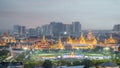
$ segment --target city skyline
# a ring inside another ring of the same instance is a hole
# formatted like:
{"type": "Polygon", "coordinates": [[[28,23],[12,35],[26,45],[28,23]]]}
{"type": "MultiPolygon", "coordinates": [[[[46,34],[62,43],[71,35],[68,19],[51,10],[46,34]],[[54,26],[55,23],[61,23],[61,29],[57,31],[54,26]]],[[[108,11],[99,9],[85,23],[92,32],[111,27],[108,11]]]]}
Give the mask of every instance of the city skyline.
{"type": "Polygon", "coordinates": [[[36,28],[37,26],[41,26],[45,24],[48,24],[53,21],[65,23],[63,24],[71,24],[72,22],[79,21],[82,25],[82,29],[112,29],[115,24],[119,24],[120,20],[120,9],[118,9],[120,6],[120,2],[119,0],[113,1],[115,0],[102,0],[98,1],[94,0],[89,1],[87,0],[65,0],[67,1],[62,0],[58,1],[54,0],[48,1],[50,0],[44,0],[46,1],[40,0],[33,1],[31,0],[19,0],[21,1],[15,0],[10,0],[12,1],[6,0],[1,0],[0,3],[0,29],[12,29],[13,25],[23,25],[29,28],[36,28]]]}

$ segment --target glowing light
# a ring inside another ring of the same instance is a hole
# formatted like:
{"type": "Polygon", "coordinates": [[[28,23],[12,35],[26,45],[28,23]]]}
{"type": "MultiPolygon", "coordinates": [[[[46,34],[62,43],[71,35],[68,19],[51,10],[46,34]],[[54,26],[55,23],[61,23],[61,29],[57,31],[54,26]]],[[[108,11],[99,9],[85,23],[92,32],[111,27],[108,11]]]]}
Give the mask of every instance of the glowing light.
{"type": "Polygon", "coordinates": [[[68,32],[64,32],[65,36],[67,33],[68,32]]]}
{"type": "Polygon", "coordinates": [[[22,49],[26,50],[29,48],[25,47],[22,49]]]}
{"type": "Polygon", "coordinates": [[[106,50],[107,50],[111,49],[108,47],[103,48],[106,50]]]}

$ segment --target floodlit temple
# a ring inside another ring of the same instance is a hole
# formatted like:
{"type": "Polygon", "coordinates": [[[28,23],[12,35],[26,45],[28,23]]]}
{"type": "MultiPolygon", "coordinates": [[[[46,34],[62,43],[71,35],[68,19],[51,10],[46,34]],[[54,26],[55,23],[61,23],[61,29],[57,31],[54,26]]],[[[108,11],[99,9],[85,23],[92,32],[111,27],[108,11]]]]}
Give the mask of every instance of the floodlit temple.
{"type": "Polygon", "coordinates": [[[50,46],[50,49],[64,49],[64,47],[60,38],[59,39],[57,43],[58,44],[53,44],[53,42],[50,46]]]}
{"type": "Polygon", "coordinates": [[[116,43],[117,43],[117,40],[112,37],[112,33],[109,38],[104,40],[104,42],[100,44],[102,47],[110,47],[117,51],[118,49],[118,47],[116,43]]]}
{"type": "Polygon", "coordinates": [[[36,41],[34,44],[34,49],[41,49],[39,50],[44,49],[49,49],[48,42],[47,43],[46,39],[44,35],[40,41],[36,41]]]}
{"type": "Polygon", "coordinates": [[[84,34],[81,35],[79,39],[73,39],[69,36],[67,41],[67,45],[66,43],[65,48],[70,49],[93,49],[97,43],[97,41],[95,37],[93,36],[91,31],[89,31],[86,39],[83,35],[84,34]]]}
{"type": "Polygon", "coordinates": [[[0,41],[0,46],[5,46],[10,43],[11,43],[13,49],[14,48],[25,48],[32,49],[32,48],[41,50],[52,49],[94,49],[98,44],[98,42],[100,46],[103,47],[111,47],[115,49],[117,44],[116,45],[117,41],[118,40],[116,40],[112,37],[112,33],[109,38],[104,40],[104,42],[99,42],[96,40],[95,36],[93,36],[92,31],[88,31],[88,33],[86,37],[82,34],[80,34],[82,35],[78,38],[73,39],[71,36],[68,36],[67,41],[61,41],[61,38],[59,38],[57,42],[55,42],[52,40],[48,40],[47,38],[47,41],[44,35],[42,38],[43,39],[37,39],[39,38],[32,40],[26,40],[28,41],[20,39],[19,41],[15,39],[15,37],[10,36],[6,33],[3,34],[3,36],[1,36],[0,41]],[[32,43],[33,44],[28,44],[28,43],[32,43]]]}
{"type": "Polygon", "coordinates": [[[2,46],[6,46],[8,42],[9,43],[16,43],[16,39],[14,37],[10,36],[6,33],[4,33],[0,40],[0,45],[2,46]]]}
{"type": "Polygon", "coordinates": [[[104,42],[104,44],[113,44],[117,43],[117,39],[116,41],[112,36],[112,33],[109,38],[110,39],[105,39],[104,42]]]}

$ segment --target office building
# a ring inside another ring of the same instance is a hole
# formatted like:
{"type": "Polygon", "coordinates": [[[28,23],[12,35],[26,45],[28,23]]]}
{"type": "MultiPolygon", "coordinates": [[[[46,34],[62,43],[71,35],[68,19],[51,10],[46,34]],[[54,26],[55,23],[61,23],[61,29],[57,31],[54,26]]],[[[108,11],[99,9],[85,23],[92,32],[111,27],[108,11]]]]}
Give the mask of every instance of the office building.
{"type": "Polygon", "coordinates": [[[80,22],[72,22],[72,26],[73,36],[80,36],[81,30],[81,26],[80,22]]]}
{"type": "Polygon", "coordinates": [[[118,25],[114,25],[113,30],[114,31],[120,31],[120,24],[116,24],[118,25]]]}
{"type": "Polygon", "coordinates": [[[25,35],[26,33],[26,27],[25,26],[15,25],[14,24],[13,30],[13,34],[16,35],[25,35]]]}
{"type": "Polygon", "coordinates": [[[36,29],[35,28],[31,28],[29,29],[28,30],[28,36],[36,36],[37,34],[36,29]]]}

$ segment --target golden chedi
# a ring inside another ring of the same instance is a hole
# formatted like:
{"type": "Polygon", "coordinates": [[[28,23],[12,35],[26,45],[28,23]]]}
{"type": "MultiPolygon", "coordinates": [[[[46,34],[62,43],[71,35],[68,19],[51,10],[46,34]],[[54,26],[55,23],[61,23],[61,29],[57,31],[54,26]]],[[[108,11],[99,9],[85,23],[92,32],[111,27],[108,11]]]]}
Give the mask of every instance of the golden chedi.
{"type": "Polygon", "coordinates": [[[60,38],[59,38],[57,46],[58,46],[58,49],[64,49],[64,46],[63,46],[60,38]]]}

